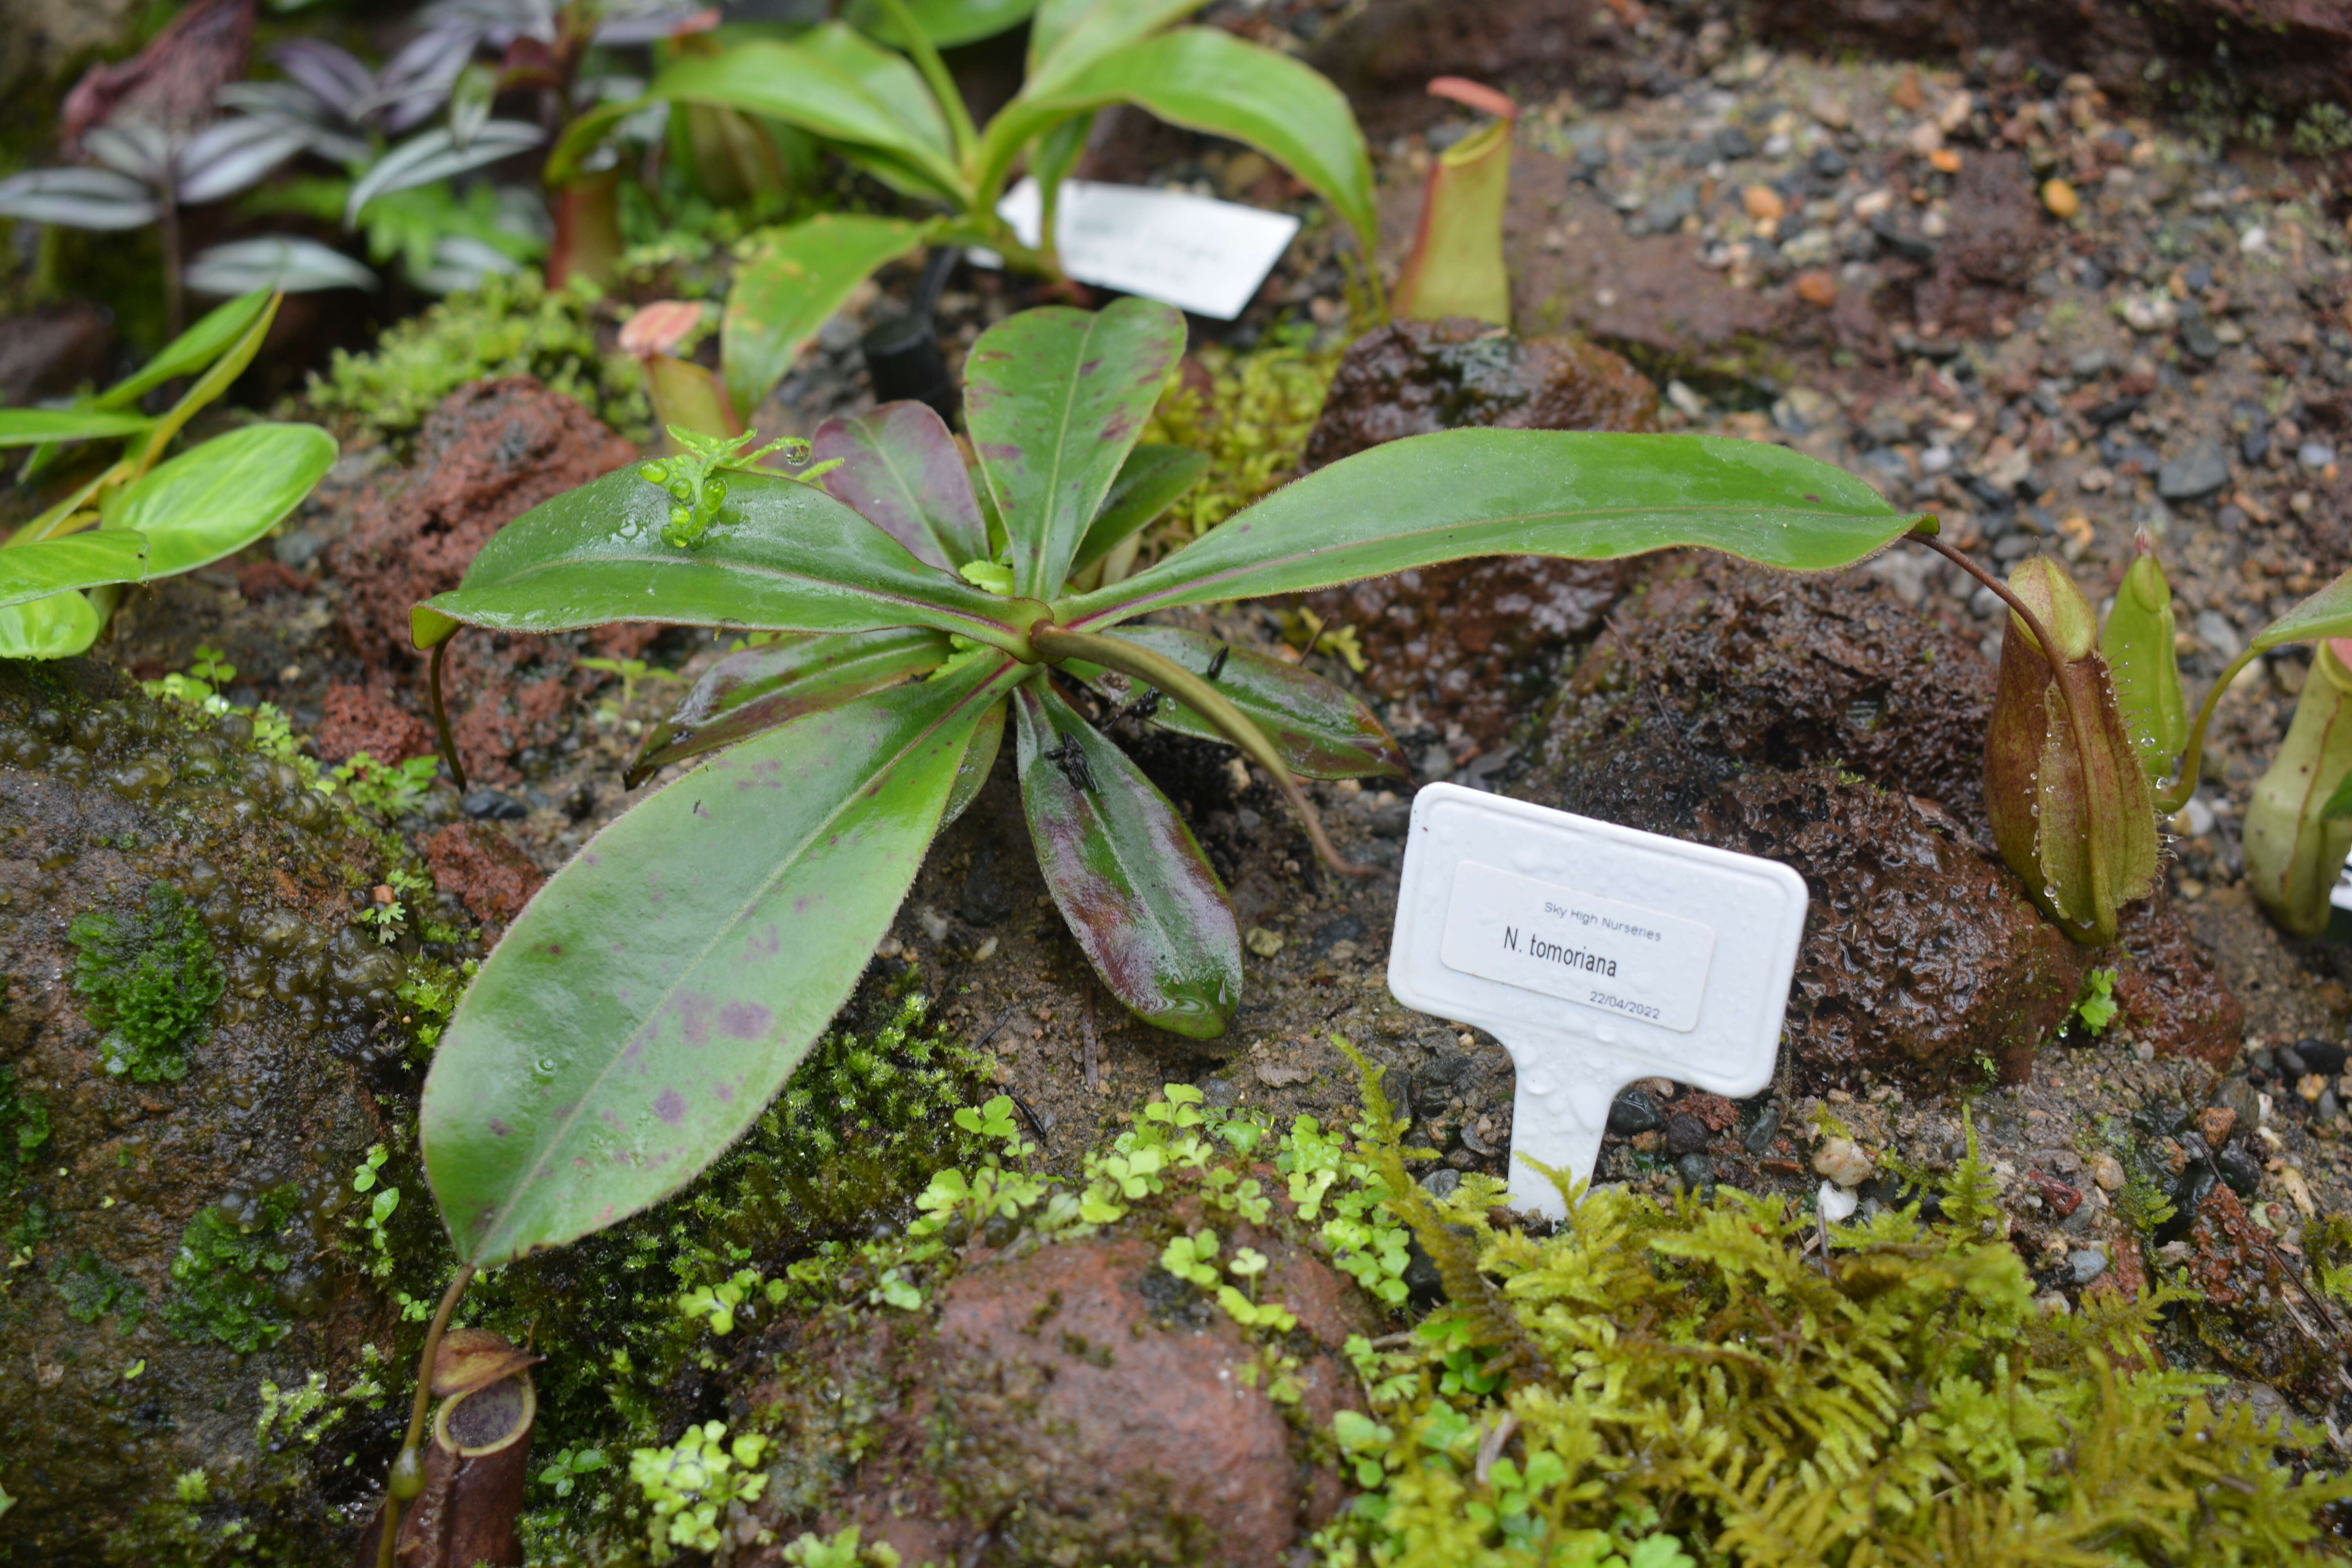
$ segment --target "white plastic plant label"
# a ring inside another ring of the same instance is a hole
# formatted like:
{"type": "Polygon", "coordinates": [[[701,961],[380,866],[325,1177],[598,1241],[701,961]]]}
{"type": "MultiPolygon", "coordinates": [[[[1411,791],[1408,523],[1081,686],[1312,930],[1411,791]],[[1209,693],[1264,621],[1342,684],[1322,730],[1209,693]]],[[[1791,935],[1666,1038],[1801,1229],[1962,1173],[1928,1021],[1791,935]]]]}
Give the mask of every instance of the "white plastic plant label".
{"type": "Polygon", "coordinates": [[[1529,1157],[1576,1181],[1591,1177],[1612,1099],[1630,1081],[1657,1075],[1738,1099],[1769,1084],[1808,901],[1803,879],[1783,865],[1441,783],[1414,796],[1388,976],[1391,992],[1406,1006],[1487,1030],[1510,1050],[1517,1073],[1509,1185],[1512,1204],[1558,1218],[1567,1213],[1563,1194],[1529,1157]]]}
{"type": "MultiPolygon", "coordinates": [[[[1076,280],[1154,300],[1200,315],[1231,321],[1244,310],[1301,225],[1296,216],[1186,194],[1128,185],[1071,180],[1062,184],[1057,211],[1056,247],[1064,270],[1076,280]]],[[[1034,247],[1042,236],[1042,191],[1034,178],[1024,178],[1003,197],[996,209],[1024,244],[1034,247]]]]}

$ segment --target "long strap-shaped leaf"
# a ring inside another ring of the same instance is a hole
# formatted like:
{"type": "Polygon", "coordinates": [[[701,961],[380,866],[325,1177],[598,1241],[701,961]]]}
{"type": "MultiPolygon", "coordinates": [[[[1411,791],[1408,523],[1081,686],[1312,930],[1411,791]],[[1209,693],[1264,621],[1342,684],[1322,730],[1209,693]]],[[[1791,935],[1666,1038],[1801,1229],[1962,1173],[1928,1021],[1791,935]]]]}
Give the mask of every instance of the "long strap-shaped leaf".
{"type": "Polygon", "coordinates": [[[1096,313],[1059,308],[1028,310],[991,327],[975,343],[966,363],[966,417],[981,468],[1010,541],[1016,593],[1041,597],[1058,587],[1184,346],[1182,315],[1156,302],[1127,298],[1096,313]]]}
{"type": "MultiPolygon", "coordinates": [[[[1214,686],[1231,702],[1257,724],[1292,773],[1307,778],[1328,779],[1409,775],[1403,751],[1363,704],[1312,672],[1244,648],[1233,647],[1206,634],[1173,627],[1128,627],[1108,635],[1150,649],[1200,675],[1215,668],[1214,686]]],[[[1204,718],[1177,700],[1161,694],[1150,704],[1150,721],[1179,732],[1222,742],[1230,739],[1204,718]]],[[[1092,684],[1103,679],[1102,667],[1073,658],[1063,666],[1071,674],[1092,684]]]]}
{"type": "Polygon", "coordinates": [[[1789,570],[1820,570],[1846,565],[1872,554],[1926,519],[1895,511],[1862,480],[1831,466],[1774,446],[1718,437],[1476,429],[1437,433],[1391,442],[1339,461],[1272,494],[1186,548],[1123,582],[1055,604],[1059,622],[1076,628],[1097,628],[1154,610],[1312,589],[1473,556],[1514,553],[1602,560],[1677,546],[1701,546],[1789,570]]]}
{"type": "Polygon", "coordinates": [[[841,461],[822,479],[827,492],[891,535],[925,563],[948,571],[990,555],[986,528],[963,458],[943,420],[926,404],[906,401],[885,405],[859,416],[837,416],[822,423],[812,437],[815,462],[841,461]]]}
{"type": "Polygon", "coordinates": [[[708,669],[673,712],[649,733],[637,757],[624,775],[624,786],[634,789],[666,764],[730,746],[806,715],[908,680],[946,661],[951,649],[945,635],[926,628],[906,627],[858,633],[786,636],[771,644],[741,649],[708,669]]]}
{"type": "Polygon", "coordinates": [[[760,473],[733,472],[729,495],[711,534],[692,547],[671,546],[661,538],[673,499],[631,466],[540,505],[508,525],[478,553],[459,587],[413,610],[411,633],[418,647],[431,647],[463,624],[539,634],[623,620],[815,632],[926,625],[1003,647],[1015,643],[1005,618],[1015,605],[924,564],[887,535],[815,488],[760,473]]]}
{"type": "Polygon", "coordinates": [[[835,141],[863,144],[891,153],[929,178],[944,195],[963,193],[967,187],[952,159],[851,71],[818,52],[772,40],[753,38],[738,41],[718,55],[684,57],[662,69],[649,89],[655,98],[709,103],[770,116],[835,141]]]}
{"type": "Polygon", "coordinates": [[[721,353],[723,379],[735,411],[747,422],[809,341],[866,278],[885,263],[917,247],[928,230],[908,220],[848,214],[821,214],[802,223],[761,231],[753,254],[738,267],[723,318],[721,353]]]}
{"type": "MultiPolygon", "coordinates": [[[[1007,114],[1050,116],[1129,101],[1173,124],[1244,142],[1279,163],[1330,203],[1370,250],[1378,234],[1372,175],[1364,137],[1344,96],[1330,81],[1302,63],[1211,27],[1184,27],[1112,52],[1074,77],[1027,89],[1007,114]]],[[[995,165],[983,161],[982,189],[989,190],[995,165]]]]}
{"type": "Polygon", "coordinates": [[[1221,1036],[1239,996],[1241,978],[1239,933],[1232,909],[1206,857],[1170,803],[1128,758],[1049,689],[1034,683],[1015,692],[1019,723],[1018,764],[1025,812],[1047,888],[1097,974],[1120,1001],[1147,1022],[1199,1039],[1221,1036]]]}
{"type": "Polygon", "coordinates": [[[59,593],[112,583],[136,581],[146,576],[150,542],[144,534],[130,529],[89,531],[0,548],[0,606],[17,605],[59,593]]]}
{"type": "Polygon", "coordinates": [[[758,1114],[849,994],[921,863],[976,726],[1021,671],[1009,658],[982,653],[914,690],[876,695],[780,729],[713,759],[608,826],[552,879],[499,942],[450,1022],[425,1087],[419,1117],[427,1172],[460,1260],[485,1266],[568,1241],[645,1208],[691,1179],[758,1114]]]}

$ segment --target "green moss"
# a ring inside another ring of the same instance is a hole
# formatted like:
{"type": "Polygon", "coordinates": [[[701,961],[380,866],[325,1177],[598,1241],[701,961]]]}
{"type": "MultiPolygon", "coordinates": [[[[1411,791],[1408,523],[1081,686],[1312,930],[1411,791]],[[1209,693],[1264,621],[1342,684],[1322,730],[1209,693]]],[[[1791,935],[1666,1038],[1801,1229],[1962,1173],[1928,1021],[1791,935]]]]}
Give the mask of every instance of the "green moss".
{"type": "MultiPolygon", "coordinates": [[[[682,1298],[729,1305],[728,1328],[753,1331],[769,1319],[776,1298],[736,1282],[808,1268],[797,1259],[837,1254],[877,1226],[915,1216],[915,1198],[936,1170],[973,1158],[983,1138],[953,1114],[982,1099],[993,1061],[956,1043],[935,1024],[909,973],[890,984],[868,984],[740,1142],[680,1196],[635,1219],[555,1253],[526,1259],[475,1284],[468,1297],[469,1318],[551,1353],[536,1373],[540,1400],[534,1445],[551,1455],[566,1448],[616,1456],[663,1443],[708,1415],[693,1400],[715,1343],[708,1319],[680,1311],[682,1298]]],[[[523,1528],[534,1564],[605,1564],[644,1547],[646,1503],[618,1461],[590,1470],[539,1475],[523,1528]]],[[[387,1226],[405,1260],[443,1244],[428,1204],[402,1204],[387,1226]]],[[[396,1156],[382,1178],[412,1184],[396,1156]]],[[[404,1279],[431,1275],[404,1261],[404,1279]]]]}
{"type": "Polygon", "coordinates": [[[1200,535],[1289,479],[1298,467],[1343,353],[1343,346],[1312,347],[1312,333],[1275,331],[1259,348],[1243,353],[1211,344],[1195,356],[1212,383],[1206,396],[1180,379],[1170,382],[1141,439],[1183,446],[1206,453],[1212,463],[1199,485],[1173,506],[1159,525],[1170,548],[1200,535]]]}
{"type": "Polygon", "coordinates": [[[16,1087],[13,1068],[0,1063],[0,1197],[6,1197],[18,1173],[33,1166],[50,1134],[47,1105],[40,1098],[16,1087]]]}
{"type": "MultiPolygon", "coordinates": [[[[1667,1205],[1614,1186],[1594,1190],[1549,1237],[1489,1223],[1501,1184],[1472,1175],[1444,1205],[1403,1186],[1401,1153],[1384,1138],[1374,1155],[1454,1296],[1399,1351],[1351,1346],[1373,1408],[1333,1428],[1364,1496],[1318,1540],[1330,1564],[1424,1568],[1673,1559],[1759,1567],[1874,1563],[2287,1563],[2321,1536],[2320,1510],[2352,1493],[2352,1481],[2303,1471],[2326,1437],[2208,1397],[2219,1379],[2168,1370],[2153,1331],[2169,1292],[2134,1302],[2115,1292],[2087,1292],[2078,1314],[2046,1316],[2017,1251],[1967,1226],[1924,1226],[1911,1210],[1832,1228],[1827,1259],[1801,1250],[1818,1221],[1784,1199],[1730,1193],[1667,1205]]],[[[1373,1121],[1389,1120],[1373,1084],[1373,1121]]]]}
{"type": "Polygon", "coordinates": [[[577,400],[635,442],[651,439],[650,409],[636,364],[625,355],[604,353],[597,346],[592,312],[593,296],[583,286],[550,292],[533,273],[488,279],[477,291],[453,296],[381,336],[373,353],[356,356],[338,351],[327,375],[310,379],[309,399],[320,412],[346,416],[363,432],[394,437],[415,430],[448,393],[478,377],[528,374],[577,400]]]}
{"type": "Polygon", "coordinates": [[[250,1198],[236,1197],[203,1210],[184,1229],[179,1251],[169,1269],[175,1291],[163,1309],[164,1321],[184,1339],[212,1338],[243,1353],[277,1342],[290,1331],[290,1324],[277,1301],[277,1279],[291,1268],[291,1256],[278,1244],[278,1235],[299,1205],[299,1191],[289,1184],[250,1198]]]}
{"type": "Polygon", "coordinates": [[[145,1318],[148,1299],[143,1289],[110,1263],[87,1250],[69,1259],[60,1258],[51,1266],[48,1278],[62,1297],[68,1315],[82,1324],[93,1324],[110,1313],[117,1317],[116,1332],[126,1332],[145,1318]]]}
{"type": "Polygon", "coordinates": [[[68,928],[68,941],[79,950],[75,986],[90,1003],[91,1021],[109,1029],[100,1042],[107,1071],[142,1082],[178,1079],[187,1072],[186,1050],[202,1040],[205,1020],[226,986],[222,967],[197,913],[177,890],[159,881],[149,888],[142,913],[129,917],[95,910],[78,917],[68,928]]]}

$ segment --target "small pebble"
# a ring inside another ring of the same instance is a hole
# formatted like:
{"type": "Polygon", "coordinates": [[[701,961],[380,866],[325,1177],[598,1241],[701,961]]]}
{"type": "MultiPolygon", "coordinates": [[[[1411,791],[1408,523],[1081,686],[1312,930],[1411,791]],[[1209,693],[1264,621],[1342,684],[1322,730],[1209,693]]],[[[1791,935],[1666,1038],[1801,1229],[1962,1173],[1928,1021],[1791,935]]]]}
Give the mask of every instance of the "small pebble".
{"type": "Polygon", "coordinates": [[[1685,1192],[1698,1194],[1703,1196],[1712,1196],[1715,1184],[1715,1174],[1713,1163],[1709,1156],[1703,1152],[1691,1152],[1675,1159],[1675,1167],[1685,1192]]]}
{"type": "Polygon", "coordinates": [[[2092,1178],[2100,1188],[2110,1193],[2121,1190],[2126,1184],[2126,1176],[2121,1163],[2111,1154],[2100,1153],[2091,1160],[2088,1166],[2092,1178]]]}
{"type": "Polygon", "coordinates": [[[2329,1090],[2328,1079],[2317,1073],[2311,1073],[2299,1079],[2295,1087],[2296,1092],[2305,1102],[2315,1104],[2323,1094],[2329,1090]]]}
{"type": "Polygon", "coordinates": [[[1270,958],[1278,954],[1286,944],[1283,937],[1263,927],[1254,927],[1246,933],[1245,943],[1252,952],[1262,958],[1270,958]]]}
{"type": "Polygon", "coordinates": [[[1765,1107],[1755,1122],[1742,1137],[1742,1146],[1750,1154],[1760,1155],[1770,1149],[1780,1131],[1782,1122],[1782,1111],[1776,1100],[1765,1107]]]}
{"type": "Polygon", "coordinates": [[[2071,1282],[2078,1287],[2089,1284],[2105,1271],[2109,1262],[2104,1254],[2096,1250],[2085,1248],[2071,1252],[2068,1256],[2068,1267],[2071,1282]]]}
{"type": "Polygon", "coordinates": [[[1751,219],[1760,224],[1775,224],[1785,215],[1786,205],[1780,195],[1766,184],[1749,184],[1742,190],[1742,205],[1751,219]]]}
{"type": "Polygon", "coordinates": [[[2045,182],[2041,190],[2041,197],[2045,209],[2053,216],[2063,221],[2074,218],[2081,210],[2080,197],[2072,184],[2063,179],[2053,178],[2045,182]]]}
{"type": "Polygon", "coordinates": [[[1663,1124],[1663,1119],[1654,1102],[1647,1093],[1638,1089],[1628,1089],[1620,1092],[1612,1101],[1608,1117],[1609,1131],[1621,1136],[1629,1136],[1656,1130],[1663,1124]]]}
{"type": "Polygon", "coordinates": [[[2212,1105],[2204,1109],[2199,1115],[2199,1131],[2209,1145],[2218,1148],[2226,1142],[2237,1120],[2237,1112],[2227,1105],[2212,1105]]]}
{"type": "Polygon", "coordinates": [[[2324,468],[2336,460],[2336,454],[2333,448],[2325,443],[2317,441],[2308,441],[2300,445],[2297,450],[2297,462],[2305,468],[2315,470],[2324,468]]]}
{"type": "Polygon", "coordinates": [[[1816,268],[1801,272],[1795,281],[1795,292],[1808,304],[1823,309],[1832,307],[1837,299],[1838,288],[1834,276],[1827,270],[1816,268]]]}
{"type": "Polygon", "coordinates": [[[1826,1180],[1820,1188],[1817,1199],[1818,1212],[1824,1222],[1832,1224],[1841,1223],[1852,1216],[1859,1204],[1856,1194],[1826,1180]]]}
{"type": "Polygon", "coordinates": [[[1812,1166],[1815,1173],[1843,1187],[1857,1187],[1871,1177],[1874,1168],[1870,1156],[1850,1139],[1833,1137],[1826,1141],[1813,1156],[1812,1166]]]}
{"type": "Polygon", "coordinates": [[[1697,1117],[1685,1112],[1677,1112],[1668,1117],[1666,1124],[1666,1144],[1669,1153],[1678,1156],[1702,1152],[1709,1142],[1709,1134],[1706,1126],[1697,1117]]]}
{"type": "Polygon", "coordinates": [[[1420,1178],[1419,1184],[1431,1196],[1442,1200],[1450,1197],[1458,1187],[1461,1180],[1461,1173],[1449,1167],[1439,1167],[1420,1178]]]}
{"type": "Polygon", "coordinates": [[[469,792],[462,798],[461,808],[467,816],[481,820],[502,821],[521,820],[529,815],[527,807],[520,801],[496,789],[482,787],[469,792]]]}

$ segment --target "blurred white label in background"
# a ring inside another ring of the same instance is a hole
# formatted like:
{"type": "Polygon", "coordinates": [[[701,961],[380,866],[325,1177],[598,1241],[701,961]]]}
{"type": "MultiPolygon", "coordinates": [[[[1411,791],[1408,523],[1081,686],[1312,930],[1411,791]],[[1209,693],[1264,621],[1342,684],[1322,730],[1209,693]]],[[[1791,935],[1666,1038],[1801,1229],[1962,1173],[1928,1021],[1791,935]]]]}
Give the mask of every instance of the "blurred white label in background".
{"type": "MultiPolygon", "coordinates": [[[[1301,225],[1297,217],[1192,195],[1128,185],[1069,180],[1061,184],[1056,226],[1057,248],[1064,271],[1075,280],[1158,300],[1200,315],[1232,321],[1246,307],[1301,225]]],[[[1036,247],[1042,234],[1042,192],[1034,178],[1024,178],[1000,201],[997,210],[1024,245],[1036,247]]],[[[977,247],[967,254],[979,265],[1001,265],[1003,258],[977,247]]]]}

